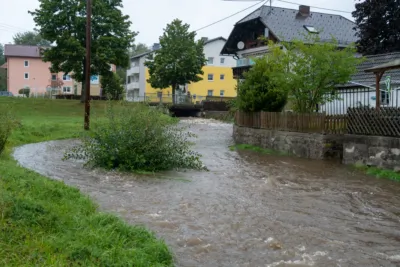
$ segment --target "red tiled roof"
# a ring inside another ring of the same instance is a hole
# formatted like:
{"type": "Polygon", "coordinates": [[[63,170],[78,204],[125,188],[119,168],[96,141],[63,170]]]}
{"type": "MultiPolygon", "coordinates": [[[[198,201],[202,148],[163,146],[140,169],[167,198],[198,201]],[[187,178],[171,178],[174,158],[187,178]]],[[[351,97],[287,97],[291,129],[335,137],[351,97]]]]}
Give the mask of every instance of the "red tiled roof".
{"type": "Polygon", "coordinates": [[[39,58],[41,57],[40,52],[40,48],[39,46],[35,46],[19,45],[5,44],[4,49],[4,53],[5,57],[22,57],[39,58]]]}

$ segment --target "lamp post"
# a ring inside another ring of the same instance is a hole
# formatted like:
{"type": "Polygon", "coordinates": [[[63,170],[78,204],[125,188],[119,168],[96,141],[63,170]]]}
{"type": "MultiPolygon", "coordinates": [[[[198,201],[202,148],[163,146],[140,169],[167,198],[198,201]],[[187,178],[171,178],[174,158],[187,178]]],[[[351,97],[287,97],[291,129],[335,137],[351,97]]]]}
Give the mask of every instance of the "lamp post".
{"type": "Polygon", "coordinates": [[[89,130],[90,126],[90,74],[91,58],[90,60],[91,52],[90,54],[91,48],[91,0],[85,0],[87,1],[86,6],[86,61],[85,66],[86,64],[84,76],[85,74],[85,107],[84,124],[84,128],[85,130],[89,130]]]}

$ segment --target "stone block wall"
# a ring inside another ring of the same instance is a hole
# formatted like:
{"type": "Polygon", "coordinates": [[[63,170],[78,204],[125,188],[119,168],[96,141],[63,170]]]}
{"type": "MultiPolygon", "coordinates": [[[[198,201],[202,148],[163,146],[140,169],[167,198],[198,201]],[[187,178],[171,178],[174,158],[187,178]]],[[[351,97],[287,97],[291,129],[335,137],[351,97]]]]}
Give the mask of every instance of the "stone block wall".
{"type": "Polygon", "coordinates": [[[360,164],[370,166],[375,166],[396,171],[400,171],[400,138],[385,137],[377,136],[344,135],[343,164],[360,164]]]}
{"type": "Polygon", "coordinates": [[[343,136],[317,134],[280,131],[242,127],[234,125],[233,132],[233,137],[236,143],[241,144],[248,144],[291,154],[300,157],[312,159],[342,159],[343,143],[343,136]]]}

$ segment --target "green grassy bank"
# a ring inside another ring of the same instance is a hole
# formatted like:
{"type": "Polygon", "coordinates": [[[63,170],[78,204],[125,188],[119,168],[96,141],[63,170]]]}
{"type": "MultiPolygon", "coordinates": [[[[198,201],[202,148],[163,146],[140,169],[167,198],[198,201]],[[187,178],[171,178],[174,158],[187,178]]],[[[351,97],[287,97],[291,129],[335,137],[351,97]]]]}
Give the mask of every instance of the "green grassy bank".
{"type": "MultiPolygon", "coordinates": [[[[19,122],[19,126],[12,133],[6,150],[0,157],[0,266],[173,266],[171,253],[163,242],[156,239],[154,235],[143,228],[128,225],[115,216],[99,212],[95,204],[86,196],[80,193],[77,189],[67,186],[63,183],[51,180],[36,173],[18,166],[11,156],[12,148],[19,145],[50,140],[78,137],[83,128],[83,105],[77,101],[63,100],[25,99],[7,98],[0,98],[0,112],[9,109],[19,122]]],[[[92,102],[92,117],[99,119],[105,114],[106,102],[92,102]]]]}

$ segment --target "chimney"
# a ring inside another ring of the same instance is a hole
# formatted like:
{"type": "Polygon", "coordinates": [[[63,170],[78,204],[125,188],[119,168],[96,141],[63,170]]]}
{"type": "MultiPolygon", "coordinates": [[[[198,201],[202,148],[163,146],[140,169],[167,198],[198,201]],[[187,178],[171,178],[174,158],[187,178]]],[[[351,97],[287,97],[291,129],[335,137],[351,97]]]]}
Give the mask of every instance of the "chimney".
{"type": "Polygon", "coordinates": [[[152,49],[153,51],[158,50],[161,48],[160,44],[158,43],[154,43],[152,47],[152,49]]]}
{"type": "Polygon", "coordinates": [[[310,16],[310,6],[302,5],[299,6],[299,11],[298,15],[303,17],[307,17],[310,16]]]}
{"type": "Polygon", "coordinates": [[[203,37],[201,38],[202,42],[207,42],[208,41],[208,37],[203,37]]]}

